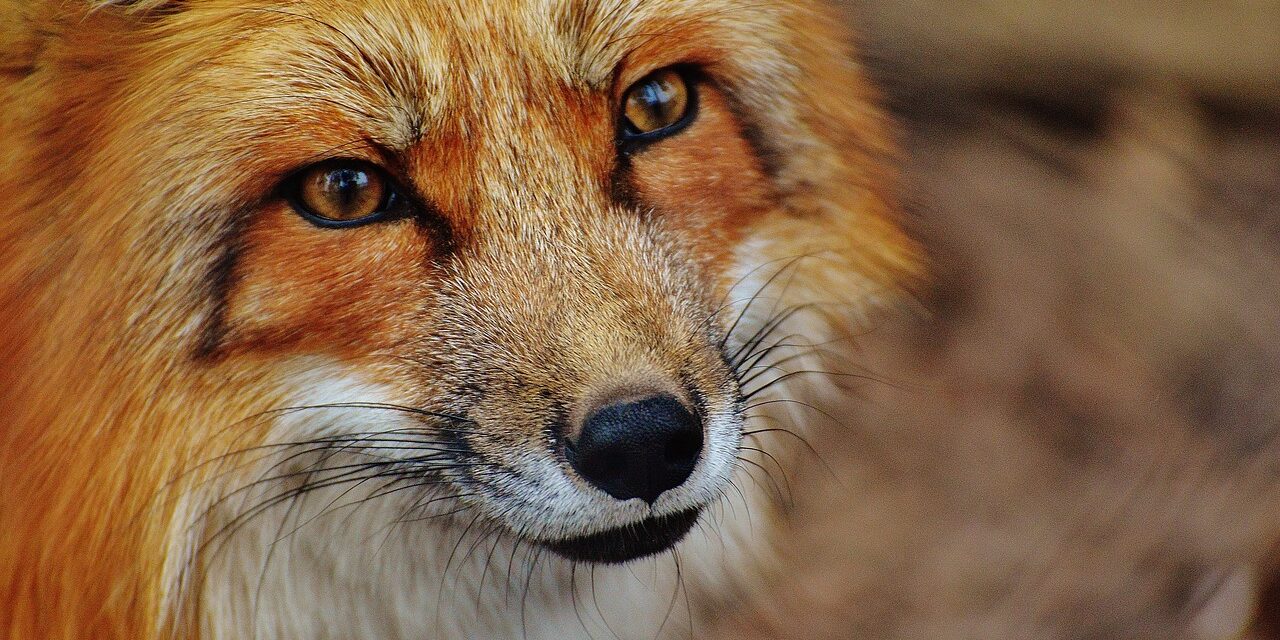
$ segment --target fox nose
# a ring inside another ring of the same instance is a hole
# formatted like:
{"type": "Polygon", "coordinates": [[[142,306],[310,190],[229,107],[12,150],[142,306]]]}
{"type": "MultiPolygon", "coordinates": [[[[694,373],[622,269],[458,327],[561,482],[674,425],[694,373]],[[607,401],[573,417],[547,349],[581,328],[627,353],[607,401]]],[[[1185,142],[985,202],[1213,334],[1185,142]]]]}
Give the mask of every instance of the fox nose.
{"type": "Polygon", "coordinates": [[[703,445],[702,427],[699,419],[674,397],[662,395],[640,400],[607,405],[588,416],[578,437],[566,441],[566,457],[578,474],[592,484],[620,501],[639,497],[651,504],[664,492],[679,486],[689,477],[696,464],[703,445]]]}

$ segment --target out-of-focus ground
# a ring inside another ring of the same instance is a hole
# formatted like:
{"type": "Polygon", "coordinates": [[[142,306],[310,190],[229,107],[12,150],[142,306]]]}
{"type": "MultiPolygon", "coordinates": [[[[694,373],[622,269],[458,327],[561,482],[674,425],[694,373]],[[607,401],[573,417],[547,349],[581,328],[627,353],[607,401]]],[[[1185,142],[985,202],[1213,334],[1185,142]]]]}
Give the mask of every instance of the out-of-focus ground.
{"type": "Polygon", "coordinates": [[[885,382],[855,384],[860,401],[841,416],[844,427],[820,430],[809,440],[824,458],[787,477],[794,495],[782,568],[741,610],[719,613],[721,637],[976,639],[1280,638],[1280,590],[1274,586],[1280,541],[1280,2],[857,0],[873,67],[906,127],[907,194],[939,275],[919,317],[885,322],[861,343],[866,367],[885,382]]]}

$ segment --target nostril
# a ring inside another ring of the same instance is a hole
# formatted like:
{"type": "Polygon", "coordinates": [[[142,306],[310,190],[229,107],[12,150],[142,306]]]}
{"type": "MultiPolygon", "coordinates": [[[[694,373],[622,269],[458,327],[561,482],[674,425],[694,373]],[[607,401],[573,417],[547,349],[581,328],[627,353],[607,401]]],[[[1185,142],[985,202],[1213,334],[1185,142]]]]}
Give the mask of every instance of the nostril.
{"type": "Polygon", "coordinates": [[[577,439],[566,443],[565,454],[568,461],[581,477],[617,499],[624,500],[638,497],[652,503],[661,493],[679,486],[687,480],[696,466],[703,444],[701,421],[673,396],[658,396],[642,400],[608,405],[596,411],[587,418],[577,439]]]}

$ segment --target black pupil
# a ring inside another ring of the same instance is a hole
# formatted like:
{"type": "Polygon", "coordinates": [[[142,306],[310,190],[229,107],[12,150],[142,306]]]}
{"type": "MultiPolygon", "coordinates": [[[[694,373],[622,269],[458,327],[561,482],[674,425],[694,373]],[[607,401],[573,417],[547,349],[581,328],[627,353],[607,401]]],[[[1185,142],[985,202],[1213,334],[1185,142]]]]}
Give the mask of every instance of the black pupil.
{"type": "Polygon", "coordinates": [[[359,201],[362,193],[370,184],[370,178],[368,172],[354,168],[341,168],[329,171],[326,175],[324,187],[340,208],[347,209],[359,201]]]}

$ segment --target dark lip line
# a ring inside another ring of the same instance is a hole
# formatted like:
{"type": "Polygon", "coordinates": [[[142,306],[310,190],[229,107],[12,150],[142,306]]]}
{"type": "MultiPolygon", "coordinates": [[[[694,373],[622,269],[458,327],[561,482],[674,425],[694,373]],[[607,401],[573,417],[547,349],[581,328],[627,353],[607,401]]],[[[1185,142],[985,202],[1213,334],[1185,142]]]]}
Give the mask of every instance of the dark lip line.
{"type": "Polygon", "coordinates": [[[618,564],[660,553],[670,548],[683,539],[696,523],[701,513],[700,507],[656,518],[650,518],[628,526],[563,540],[536,541],[542,546],[570,560],[609,564],[618,564]]]}

